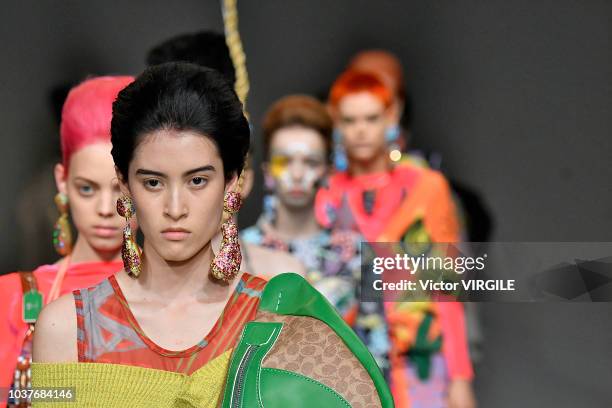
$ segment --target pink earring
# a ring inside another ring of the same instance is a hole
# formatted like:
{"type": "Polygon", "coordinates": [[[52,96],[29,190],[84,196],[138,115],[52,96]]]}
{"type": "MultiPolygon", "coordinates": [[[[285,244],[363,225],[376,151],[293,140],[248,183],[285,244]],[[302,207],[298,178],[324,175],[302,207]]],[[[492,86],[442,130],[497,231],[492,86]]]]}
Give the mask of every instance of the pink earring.
{"type": "Polygon", "coordinates": [[[242,204],[241,196],[238,192],[230,191],[224,196],[224,211],[230,215],[222,225],[222,240],[219,252],[215,256],[211,263],[211,272],[213,277],[218,280],[228,283],[235,278],[239,271],[242,259],[240,247],[238,240],[238,228],[233,220],[232,215],[238,212],[242,204]]]}
{"type": "Polygon", "coordinates": [[[118,214],[126,219],[126,225],[123,232],[123,241],[121,253],[125,271],[130,276],[136,278],[138,277],[141,271],[141,252],[140,248],[136,242],[131,230],[130,223],[130,219],[135,212],[135,210],[131,199],[126,196],[122,196],[117,201],[117,210],[118,214]]]}

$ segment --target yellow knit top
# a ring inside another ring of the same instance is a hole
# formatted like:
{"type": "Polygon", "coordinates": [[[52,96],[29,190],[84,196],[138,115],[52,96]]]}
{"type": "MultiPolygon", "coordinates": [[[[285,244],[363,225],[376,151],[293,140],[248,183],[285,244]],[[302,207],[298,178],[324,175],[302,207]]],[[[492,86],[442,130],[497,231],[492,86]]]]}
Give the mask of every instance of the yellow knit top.
{"type": "Polygon", "coordinates": [[[119,407],[142,408],[216,408],[220,403],[232,349],[223,353],[190,375],[160,370],[118,364],[96,363],[32,363],[32,388],[74,388],[74,401],[58,400],[51,402],[33,402],[33,408],[102,408],[119,407]]]}

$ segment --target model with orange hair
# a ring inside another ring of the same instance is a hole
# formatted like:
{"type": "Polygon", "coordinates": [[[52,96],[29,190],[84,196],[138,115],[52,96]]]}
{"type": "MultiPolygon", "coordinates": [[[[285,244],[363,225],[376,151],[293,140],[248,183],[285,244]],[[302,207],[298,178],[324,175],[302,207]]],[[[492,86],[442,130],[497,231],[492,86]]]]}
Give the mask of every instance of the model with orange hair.
{"type": "MultiPolygon", "coordinates": [[[[39,266],[32,272],[10,273],[0,277],[0,383],[0,390],[28,388],[30,384],[31,340],[38,311],[43,305],[72,290],[93,285],[121,269],[120,255],[123,223],[116,211],[116,203],[119,193],[111,152],[110,130],[112,111],[112,104],[120,90],[134,80],[131,76],[118,77],[101,77],[88,79],[71,90],[63,106],[60,133],[62,161],[55,166],[55,177],[58,193],[55,200],[61,215],[54,229],[53,242],[58,253],[62,257],[56,264],[39,266]],[[68,222],[68,211],[78,233],[75,243],[71,238],[71,228],[68,222]]],[[[9,406],[28,407],[28,401],[13,401],[8,401],[9,406]]],[[[7,403],[7,395],[0,395],[0,407],[7,403]]]]}
{"type": "MultiPolygon", "coordinates": [[[[459,238],[457,219],[448,184],[440,173],[408,163],[396,164],[389,158],[389,142],[394,139],[393,129],[397,129],[397,116],[393,112],[394,95],[382,79],[371,73],[350,70],[343,73],[332,86],[329,99],[329,107],[335,122],[335,137],[346,155],[346,170],[337,172],[331,176],[326,187],[318,191],[315,207],[317,218],[322,225],[337,230],[350,230],[360,233],[367,242],[395,242],[408,239],[415,233],[431,242],[457,242],[459,238]]],[[[441,407],[473,407],[475,403],[471,388],[473,372],[467,349],[462,305],[455,302],[421,304],[411,303],[393,303],[361,305],[354,328],[370,348],[387,374],[397,406],[418,408],[441,407]],[[427,326],[430,330],[418,330],[427,326]]]]}

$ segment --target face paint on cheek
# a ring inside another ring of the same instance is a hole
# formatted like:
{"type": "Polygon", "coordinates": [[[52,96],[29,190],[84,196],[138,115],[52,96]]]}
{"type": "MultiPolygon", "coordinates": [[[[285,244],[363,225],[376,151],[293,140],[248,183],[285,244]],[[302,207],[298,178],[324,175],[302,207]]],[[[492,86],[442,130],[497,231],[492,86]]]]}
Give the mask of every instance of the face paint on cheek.
{"type": "Polygon", "coordinates": [[[287,173],[288,161],[287,157],[278,155],[273,155],[270,161],[270,174],[276,179],[280,179],[283,175],[287,173]]]}
{"type": "Polygon", "coordinates": [[[284,189],[289,190],[298,189],[304,191],[311,191],[319,183],[321,178],[314,169],[307,169],[304,174],[301,180],[296,181],[291,177],[289,172],[287,171],[283,173],[279,180],[284,189]]]}
{"type": "Polygon", "coordinates": [[[298,162],[306,159],[310,162],[319,162],[323,163],[325,161],[324,154],[320,149],[314,149],[305,143],[298,142],[277,150],[273,151],[270,162],[269,173],[279,184],[285,191],[296,190],[308,191],[312,190],[320,177],[315,169],[312,168],[312,164],[302,164],[305,168],[303,177],[297,180],[292,177],[290,167],[290,162],[298,162]]]}
{"type": "Polygon", "coordinates": [[[294,181],[289,172],[286,168],[285,170],[278,178],[280,184],[284,189],[289,190],[295,189],[298,184],[294,183],[294,181]]]}
{"type": "Polygon", "coordinates": [[[303,190],[309,190],[313,189],[319,178],[316,171],[312,169],[307,169],[302,180],[301,186],[302,185],[303,190]]]}

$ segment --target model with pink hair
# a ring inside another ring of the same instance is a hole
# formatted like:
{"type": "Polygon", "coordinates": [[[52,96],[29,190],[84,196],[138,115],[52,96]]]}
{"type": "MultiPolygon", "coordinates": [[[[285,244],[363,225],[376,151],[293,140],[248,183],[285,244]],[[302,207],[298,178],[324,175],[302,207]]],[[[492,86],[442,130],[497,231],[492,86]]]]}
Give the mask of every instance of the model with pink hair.
{"type": "MultiPolygon", "coordinates": [[[[58,297],[75,289],[94,285],[122,268],[121,251],[123,221],[116,211],[116,203],[119,193],[111,152],[110,130],[112,113],[112,104],[121,90],[134,80],[128,76],[109,76],[88,79],[71,90],[63,106],[60,131],[62,162],[55,165],[54,174],[58,192],[55,199],[60,216],[55,226],[52,240],[56,250],[61,257],[55,264],[38,266],[33,272],[17,272],[0,276],[0,390],[28,388],[30,382],[31,342],[35,322],[40,308],[58,297]],[[73,242],[68,216],[68,212],[78,234],[73,242]]],[[[28,407],[30,402],[8,399],[6,395],[0,395],[0,406],[28,407]]]]}

